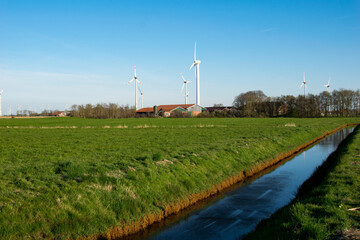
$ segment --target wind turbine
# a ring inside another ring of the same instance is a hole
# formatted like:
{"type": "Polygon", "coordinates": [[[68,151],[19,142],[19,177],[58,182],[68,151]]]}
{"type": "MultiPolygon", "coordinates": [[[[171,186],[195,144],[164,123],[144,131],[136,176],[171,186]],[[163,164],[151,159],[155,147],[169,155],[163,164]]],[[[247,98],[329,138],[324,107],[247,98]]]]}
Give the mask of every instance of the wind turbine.
{"type": "Polygon", "coordinates": [[[323,86],[327,87],[328,92],[330,95],[330,79],[329,77],[328,84],[323,86]]]}
{"type": "Polygon", "coordinates": [[[142,83],[137,79],[136,72],[136,63],[134,66],[134,77],[126,84],[128,85],[133,81],[135,80],[135,110],[139,109],[138,108],[137,95],[137,83],[141,84],[142,86],[142,83]]]}
{"type": "Polygon", "coordinates": [[[138,89],[141,95],[140,97],[141,101],[141,108],[143,108],[143,93],[140,88],[139,86],[138,89]]]}
{"type": "Polygon", "coordinates": [[[185,86],[185,104],[188,104],[188,99],[189,93],[187,87],[187,83],[191,83],[191,81],[186,81],[181,72],[180,73],[180,74],[183,80],[183,83],[181,93],[183,92],[185,86]]]}
{"type": "Polygon", "coordinates": [[[306,89],[307,87],[305,79],[305,71],[303,74],[303,82],[300,87],[300,89],[303,85],[304,87],[304,96],[306,99],[306,89]]]}
{"type": "Polygon", "coordinates": [[[2,116],[2,111],[1,107],[2,103],[2,98],[3,88],[0,92],[0,116],[2,116]]]}
{"type": "Polygon", "coordinates": [[[199,69],[199,65],[201,62],[201,61],[196,59],[196,42],[195,40],[194,57],[194,61],[189,70],[191,70],[195,65],[195,69],[196,85],[196,104],[199,105],[200,105],[200,82],[199,69]]]}
{"type": "MultiPolygon", "coordinates": [[[[328,84],[323,86],[327,87],[327,90],[330,97],[330,79],[329,77],[328,84]]],[[[331,109],[330,108],[330,103],[329,106],[329,114],[330,112],[331,109]]]]}

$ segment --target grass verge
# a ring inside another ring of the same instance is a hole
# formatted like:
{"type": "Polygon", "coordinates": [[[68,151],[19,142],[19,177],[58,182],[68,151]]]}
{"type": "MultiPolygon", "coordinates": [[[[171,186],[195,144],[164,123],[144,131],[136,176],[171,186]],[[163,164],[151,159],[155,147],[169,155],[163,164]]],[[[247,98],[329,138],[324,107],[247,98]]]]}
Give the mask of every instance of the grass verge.
{"type": "Polygon", "coordinates": [[[296,198],[290,204],[279,210],[269,218],[260,222],[255,231],[247,235],[244,239],[248,240],[255,239],[358,239],[360,226],[360,184],[360,131],[358,126],[356,129],[338,148],[314,174],[300,187],[296,198]],[[340,238],[346,235],[355,235],[355,238],[340,238]]]}

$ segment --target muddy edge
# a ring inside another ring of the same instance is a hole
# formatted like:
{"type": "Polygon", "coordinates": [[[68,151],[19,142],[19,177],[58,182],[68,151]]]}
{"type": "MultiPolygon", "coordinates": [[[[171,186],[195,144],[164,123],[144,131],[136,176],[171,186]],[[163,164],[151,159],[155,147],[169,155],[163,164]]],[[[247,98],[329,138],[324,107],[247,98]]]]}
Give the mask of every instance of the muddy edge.
{"type": "Polygon", "coordinates": [[[115,226],[108,229],[105,233],[95,234],[94,235],[77,238],[77,240],[81,240],[118,239],[138,232],[143,230],[154,223],[164,220],[167,216],[175,214],[184,209],[200,201],[210,197],[229,187],[254,175],[280,162],[285,160],[302,151],[308,147],[318,142],[324,138],[346,127],[360,125],[357,123],[352,124],[345,124],[318,137],[290,151],[280,154],[275,158],[267,162],[254,166],[249,172],[242,171],[238,174],[227,179],[207,190],[203,192],[191,195],[190,197],[179,202],[171,203],[165,206],[161,212],[156,214],[151,214],[141,217],[138,221],[121,226],[115,226]]]}

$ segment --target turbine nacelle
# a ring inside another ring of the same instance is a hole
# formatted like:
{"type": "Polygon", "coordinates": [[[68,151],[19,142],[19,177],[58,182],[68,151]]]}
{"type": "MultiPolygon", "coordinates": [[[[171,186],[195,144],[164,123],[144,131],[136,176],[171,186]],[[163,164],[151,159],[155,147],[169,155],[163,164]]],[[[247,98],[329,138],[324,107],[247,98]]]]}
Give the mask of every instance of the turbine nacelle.
{"type": "Polygon", "coordinates": [[[326,86],[324,87],[330,88],[330,79],[329,77],[328,84],[323,86],[326,86]]]}

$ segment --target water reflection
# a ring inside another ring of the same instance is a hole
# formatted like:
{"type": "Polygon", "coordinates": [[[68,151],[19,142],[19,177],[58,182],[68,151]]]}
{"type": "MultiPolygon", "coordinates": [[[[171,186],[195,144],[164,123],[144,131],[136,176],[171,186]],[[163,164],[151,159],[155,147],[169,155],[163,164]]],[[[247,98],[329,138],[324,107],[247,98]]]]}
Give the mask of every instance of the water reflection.
{"type": "Polygon", "coordinates": [[[182,239],[239,239],[245,234],[254,229],[256,225],[260,220],[268,217],[278,209],[291,201],[298,188],[329,155],[335,150],[338,145],[353,129],[346,128],[326,138],[317,144],[273,171],[249,183],[244,184],[240,187],[228,193],[221,199],[216,201],[206,208],[202,209],[196,210],[183,219],[170,226],[164,227],[151,235],[148,239],[182,239]]]}

